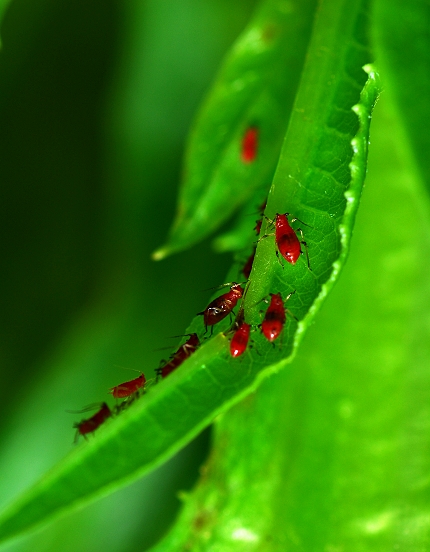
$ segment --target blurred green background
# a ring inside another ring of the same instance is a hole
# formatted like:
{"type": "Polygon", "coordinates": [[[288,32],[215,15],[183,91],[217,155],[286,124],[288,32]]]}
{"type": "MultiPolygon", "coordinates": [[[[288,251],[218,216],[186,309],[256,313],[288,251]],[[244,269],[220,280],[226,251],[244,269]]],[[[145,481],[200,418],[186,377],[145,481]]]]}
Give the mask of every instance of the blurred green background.
{"type": "MultiPolygon", "coordinates": [[[[208,295],[200,290],[222,283],[231,260],[229,256],[214,256],[208,242],[159,264],[150,261],[150,253],[164,241],[173,216],[185,140],[192,118],[225,52],[245,25],[256,2],[242,0],[232,3],[227,0],[99,1],[12,0],[2,23],[3,50],[0,55],[1,278],[0,335],[0,412],[0,507],[17,495],[71,450],[73,438],[72,423],[87,415],[65,413],[106,399],[108,388],[132,377],[124,368],[143,370],[148,377],[169,352],[157,350],[178,344],[168,336],[182,334],[194,314],[203,308],[208,295]]],[[[1,550],[74,551],[141,551],[151,546],[171,524],[178,506],[177,491],[189,488],[208,449],[208,431],[175,458],[147,478],[99,502],[1,550]]]]}

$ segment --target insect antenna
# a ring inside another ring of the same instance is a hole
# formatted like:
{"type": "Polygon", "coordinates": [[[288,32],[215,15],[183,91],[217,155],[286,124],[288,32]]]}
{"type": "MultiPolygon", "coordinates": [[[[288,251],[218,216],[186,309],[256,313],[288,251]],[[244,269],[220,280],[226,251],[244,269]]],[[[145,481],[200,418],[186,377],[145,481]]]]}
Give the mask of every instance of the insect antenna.
{"type": "Polygon", "coordinates": [[[99,403],[93,403],[89,405],[88,405],[82,409],[78,410],[72,410],[66,409],[65,412],[70,413],[76,414],[80,413],[84,413],[89,411],[94,410],[101,407],[103,403],[97,402],[99,403]]]}
{"type": "MultiPolygon", "coordinates": [[[[213,287],[204,289],[203,291],[217,290],[222,289],[226,287],[228,287],[244,285],[248,282],[244,281],[246,282],[230,282],[213,287]]],[[[197,314],[201,314],[203,313],[199,313],[197,314]]]]}

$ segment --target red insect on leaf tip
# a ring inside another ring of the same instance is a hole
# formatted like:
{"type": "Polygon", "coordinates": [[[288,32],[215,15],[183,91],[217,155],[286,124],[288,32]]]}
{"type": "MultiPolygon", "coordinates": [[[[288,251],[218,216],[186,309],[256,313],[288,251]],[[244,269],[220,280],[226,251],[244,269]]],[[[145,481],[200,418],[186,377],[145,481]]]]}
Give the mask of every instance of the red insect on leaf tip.
{"type": "Polygon", "coordinates": [[[244,163],[251,163],[255,160],[257,156],[258,144],[258,128],[252,126],[246,130],[242,140],[241,158],[244,163]]]}

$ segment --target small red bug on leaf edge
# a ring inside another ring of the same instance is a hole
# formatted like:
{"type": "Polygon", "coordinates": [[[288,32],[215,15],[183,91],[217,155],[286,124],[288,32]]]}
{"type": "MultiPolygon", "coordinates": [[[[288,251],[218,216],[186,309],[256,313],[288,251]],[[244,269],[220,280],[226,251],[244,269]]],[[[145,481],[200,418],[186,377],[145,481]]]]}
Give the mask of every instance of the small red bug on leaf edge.
{"type": "Polygon", "coordinates": [[[109,390],[113,397],[117,399],[122,398],[126,398],[138,392],[146,383],[146,378],[142,372],[141,375],[133,380],[122,383],[114,387],[109,390]]]}
{"type": "Polygon", "coordinates": [[[73,427],[77,430],[75,437],[75,444],[78,440],[80,434],[87,440],[87,433],[92,433],[106,421],[106,419],[112,416],[112,412],[107,404],[104,401],[100,406],[99,410],[95,414],[89,418],[82,421],[74,424],[73,427]]]}
{"type": "Polygon", "coordinates": [[[212,326],[221,321],[231,313],[238,301],[243,295],[244,291],[240,284],[233,282],[231,285],[230,289],[227,293],[223,294],[215,299],[208,305],[204,311],[197,314],[199,315],[203,315],[206,332],[208,326],[212,326]]]}
{"type": "Polygon", "coordinates": [[[177,368],[177,367],[193,353],[194,353],[199,346],[200,342],[198,337],[196,333],[192,333],[194,334],[189,334],[189,339],[183,344],[179,348],[171,357],[171,360],[156,370],[157,375],[164,378],[177,368]]]}

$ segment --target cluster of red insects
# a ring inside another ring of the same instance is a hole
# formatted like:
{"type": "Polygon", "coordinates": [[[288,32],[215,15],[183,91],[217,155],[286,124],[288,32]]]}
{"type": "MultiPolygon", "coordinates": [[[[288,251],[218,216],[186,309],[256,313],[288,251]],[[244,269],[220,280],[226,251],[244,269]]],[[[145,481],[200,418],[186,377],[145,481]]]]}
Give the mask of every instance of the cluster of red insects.
{"type": "MultiPolygon", "coordinates": [[[[144,391],[146,379],[143,373],[138,377],[111,388],[110,392],[115,399],[125,399],[112,410],[104,401],[94,415],[74,425],[76,429],[76,439],[81,435],[85,437],[89,433],[93,432],[111,416],[119,413],[144,391]]],[[[289,220],[289,213],[277,214],[274,221],[270,221],[275,227],[276,254],[279,259],[279,252],[288,263],[295,264],[302,252],[301,245],[305,247],[308,267],[310,268],[307,248],[301,229],[295,231],[291,226],[289,220]],[[302,240],[298,238],[296,232],[300,233],[302,240]]],[[[240,299],[244,298],[245,290],[240,283],[225,284],[231,287],[228,291],[215,299],[198,315],[202,315],[206,333],[210,325],[212,331],[213,326],[230,315],[240,299]]],[[[283,299],[280,293],[270,294],[270,302],[260,326],[262,335],[272,344],[280,335],[286,322],[287,311],[285,304],[294,292],[283,299]]],[[[252,326],[245,321],[243,307],[241,306],[232,328],[227,333],[232,335],[230,342],[230,355],[235,358],[241,356],[245,351],[248,345],[252,326]]],[[[157,379],[164,378],[181,365],[200,345],[199,337],[195,333],[187,335],[188,339],[171,356],[169,360],[156,370],[157,379]]],[[[244,163],[251,163],[256,159],[258,142],[258,129],[250,126],[242,138],[241,158],[244,163]]],[[[242,268],[243,276],[248,280],[252,267],[256,250],[256,245],[253,252],[242,268]]],[[[263,213],[255,226],[256,234],[260,234],[263,218],[263,213]]],[[[259,211],[264,211],[265,203],[259,211]]],[[[292,222],[300,219],[293,218],[292,222]]]]}
{"type": "MultiPolygon", "coordinates": [[[[118,414],[134,401],[144,389],[147,380],[142,372],[141,375],[132,380],[124,382],[110,389],[109,391],[115,399],[124,399],[122,403],[116,405],[114,409],[110,409],[106,402],[103,402],[95,414],[89,418],[75,424],[76,434],[75,440],[76,442],[80,434],[86,438],[87,433],[92,433],[111,416],[118,414]]],[[[156,370],[157,377],[165,378],[183,362],[197,349],[200,344],[197,334],[193,333],[188,336],[188,340],[183,344],[179,348],[176,352],[172,354],[169,360],[156,370]]],[[[89,407],[83,411],[93,408],[89,407]]]]}
{"type": "MultiPolygon", "coordinates": [[[[275,225],[276,256],[280,253],[286,261],[294,265],[302,252],[300,245],[304,244],[309,268],[309,260],[306,242],[298,238],[296,232],[291,226],[288,218],[290,213],[276,214],[275,221],[269,221],[275,225]]],[[[285,304],[296,291],[292,291],[284,300],[280,293],[275,294],[270,293],[270,301],[263,320],[260,326],[262,334],[270,342],[275,341],[281,333],[285,324],[287,311],[285,304]]],[[[238,357],[245,352],[250,337],[251,325],[245,322],[243,309],[241,309],[235,321],[233,328],[233,334],[230,344],[230,352],[233,357],[238,357]]],[[[227,302],[227,306],[233,301],[235,306],[239,298],[243,296],[244,291],[239,284],[233,284],[229,293],[216,299],[209,307],[217,307],[218,303],[227,302]]],[[[256,245],[253,251],[241,271],[248,280],[253,264],[256,251],[256,245]]],[[[256,222],[255,233],[260,234],[263,218],[256,222]]],[[[303,236],[301,229],[296,230],[303,236]]],[[[209,325],[205,317],[205,325],[209,325]]],[[[293,222],[299,219],[292,219],[293,222]]]]}

